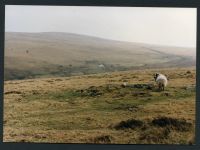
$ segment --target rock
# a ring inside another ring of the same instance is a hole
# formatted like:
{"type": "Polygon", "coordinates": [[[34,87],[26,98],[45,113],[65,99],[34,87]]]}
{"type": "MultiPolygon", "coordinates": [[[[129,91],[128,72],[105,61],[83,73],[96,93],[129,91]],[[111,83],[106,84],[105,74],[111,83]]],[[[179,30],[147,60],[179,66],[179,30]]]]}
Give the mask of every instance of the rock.
{"type": "Polygon", "coordinates": [[[133,93],[132,91],[132,96],[139,97],[147,97],[152,96],[150,93],[141,91],[134,91],[133,93]]]}

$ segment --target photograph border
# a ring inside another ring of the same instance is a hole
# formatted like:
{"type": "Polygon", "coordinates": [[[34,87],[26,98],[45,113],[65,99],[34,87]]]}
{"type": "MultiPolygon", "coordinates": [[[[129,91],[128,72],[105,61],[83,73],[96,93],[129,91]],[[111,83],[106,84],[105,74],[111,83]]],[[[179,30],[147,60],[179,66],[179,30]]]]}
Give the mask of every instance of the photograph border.
{"type": "Polygon", "coordinates": [[[61,149],[86,149],[88,150],[93,149],[100,150],[104,149],[109,150],[111,149],[130,150],[140,149],[145,150],[154,149],[161,150],[159,149],[166,150],[173,150],[184,149],[182,150],[190,149],[194,150],[195,149],[200,149],[200,89],[200,61],[199,63],[200,54],[199,50],[200,46],[200,27],[199,29],[200,23],[200,1],[194,0],[2,0],[0,3],[0,114],[1,118],[0,123],[0,149],[5,150],[13,150],[17,149],[24,150],[37,150],[44,149],[48,150],[61,149]],[[106,6],[113,7],[117,6],[122,7],[167,7],[190,8],[197,8],[197,25],[196,56],[196,122],[195,129],[196,133],[195,138],[195,145],[177,145],[169,144],[171,145],[165,144],[130,144],[60,144],[48,143],[50,144],[44,143],[25,143],[9,142],[7,143],[3,142],[3,110],[4,76],[4,53],[5,19],[5,5],[29,5],[64,6],[106,6]]]}

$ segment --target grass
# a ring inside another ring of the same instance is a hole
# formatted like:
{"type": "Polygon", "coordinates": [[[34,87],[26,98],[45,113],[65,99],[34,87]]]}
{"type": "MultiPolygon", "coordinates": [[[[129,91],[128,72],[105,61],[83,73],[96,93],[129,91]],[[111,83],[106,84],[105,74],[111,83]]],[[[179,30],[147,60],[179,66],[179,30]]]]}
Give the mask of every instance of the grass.
{"type": "Polygon", "coordinates": [[[107,143],[126,144],[194,144],[195,132],[195,70],[192,68],[183,68],[181,69],[165,69],[160,71],[170,76],[169,84],[165,92],[158,92],[155,86],[153,89],[122,87],[122,80],[126,80],[130,84],[136,84],[153,83],[152,74],[158,70],[127,71],[105,74],[89,75],[66,78],[50,78],[26,80],[5,81],[4,118],[4,133],[3,142],[34,142],[67,143],[98,143],[103,144],[107,143]],[[153,124],[154,120],[158,119],[157,123],[160,118],[170,120],[176,123],[161,127],[153,124]],[[177,130],[176,124],[180,123],[185,123],[184,130],[177,130]],[[118,125],[125,126],[119,129],[114,128],[118,125]],[[190,76],[185,72],[190,71],[190,76]],[[133,124],[139,122],[138,126],[133,124]],[[125,128],[131,126],[135,128],[125,128]]]}
{"type": "Polygon", "coordinates": [[[24,98],[26,99],[24,100],[31,101],[43,99],[46,99],[58,101],[65,101],[74,100],[72,99],[80,96],[80,94],[72,91],[60,91],[58,92],[51,92],[43,94],[36,94],[26,95],[24,98]]]}

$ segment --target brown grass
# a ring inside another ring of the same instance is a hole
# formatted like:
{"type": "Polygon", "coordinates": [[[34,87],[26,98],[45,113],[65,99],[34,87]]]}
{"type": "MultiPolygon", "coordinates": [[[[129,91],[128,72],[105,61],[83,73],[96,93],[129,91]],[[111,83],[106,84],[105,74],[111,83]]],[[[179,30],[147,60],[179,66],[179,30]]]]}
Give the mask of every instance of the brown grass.
{"type": "Polygon", "coordinates": [[[4,88],[4,125],[3,142],[28,142],[73,143],[93,143],[108,144],[112,143],[121,144],[194,144],[195,134],[195,78],[196,76],[194,68],[185,68],[177,69],[152,70],[130,71],[70,77],[36,79],[26,80],[6,81],[4,88]],[[165,92],[157,92],[154,86],[154,89],[133,88],[121,87],[124,79],[130,84],[154,84],[152,74],[159,71],[170,77],[169,84],[165,92]],[[184,123],[188,125],[186,130],[179,130],[172,124],[161,126],[153,124],[154,119],[167,118],[178,123],[184,123]],[[129,123],[140,123],[129,128],[124,128],[116,129],[116,125],[126,125],[127,121],[129,123]],[[91,94],[91,92],[99,93],[102,94],[91,94]]]}

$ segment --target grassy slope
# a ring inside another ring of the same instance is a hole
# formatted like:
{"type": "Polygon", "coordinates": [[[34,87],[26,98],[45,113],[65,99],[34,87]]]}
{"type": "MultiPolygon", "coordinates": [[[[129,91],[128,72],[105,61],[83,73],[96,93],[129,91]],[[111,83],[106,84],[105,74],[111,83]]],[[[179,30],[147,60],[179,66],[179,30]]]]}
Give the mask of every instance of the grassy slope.
{"type": "Polygon", "coordinates": [[[128,71],[102,74],[71,77],[36,79],[25,80],[5,81],[4,117],[4,142],[18,141],[27,142],[41,142],[84,143],[116,143],[121,144],[133,143],[142,144],[146,143],[181,144],[185,144],[194,143],[195,105],[195,91],[194,89],[196,73],[194,68],[188,68],[176,69],[152,70],[128,71]],[[168,75],[170,79],[169,84],[165,92],[158,92],[153,88],[152,90],[142,89],[123,88],[119,85],[125,82],[132,84],[136,84],[153,83],[152,74],[158,71],[168,75]],[[178,130],[176,126],[159,127],[152,125],[152,121],[159,116],[170,117],[178,120],[185,119],[187,123],[193,125],[188,127],[186,131],[178,130]],[[143,122],[143,126],[132,129],[124,129],[118,130],[113,127],[120,123],[129,119],[135,119],[143,122]],[[91,95],[87,90],[92,86],[100,92],[99,96],[91,95]],[[80,93],[80,90],[84,90],[83,94],[80,93]]]}
{"type": "MultiPolygon", "coordinates": [[[[185,55],[181,56],[182,53],[178,52],[174,53],[179,48],[159,47],[154,48],[150,45],[136,43],[124,42],[108,40],[95,37],[65,33],[6,33],[5,39],[5,80],[34,78],[40,76],[69,76],[75,74],[82,74],[99,73],[118,70],[116,71],[138,68],[148,68],[166,66],[164,67],[179,66],[187,66],[194,65],[195,63],[194,59],[185,55]],[[105,68],[98,67],[99,64],[104,64],[105,68]],[[158,66],[154,65],[158,62],[158,66]]],[[[191,53],[187,55],[193,54],[195,51],[188,48],[181,48],[181,52],[184,50],[191,53]]]]}

